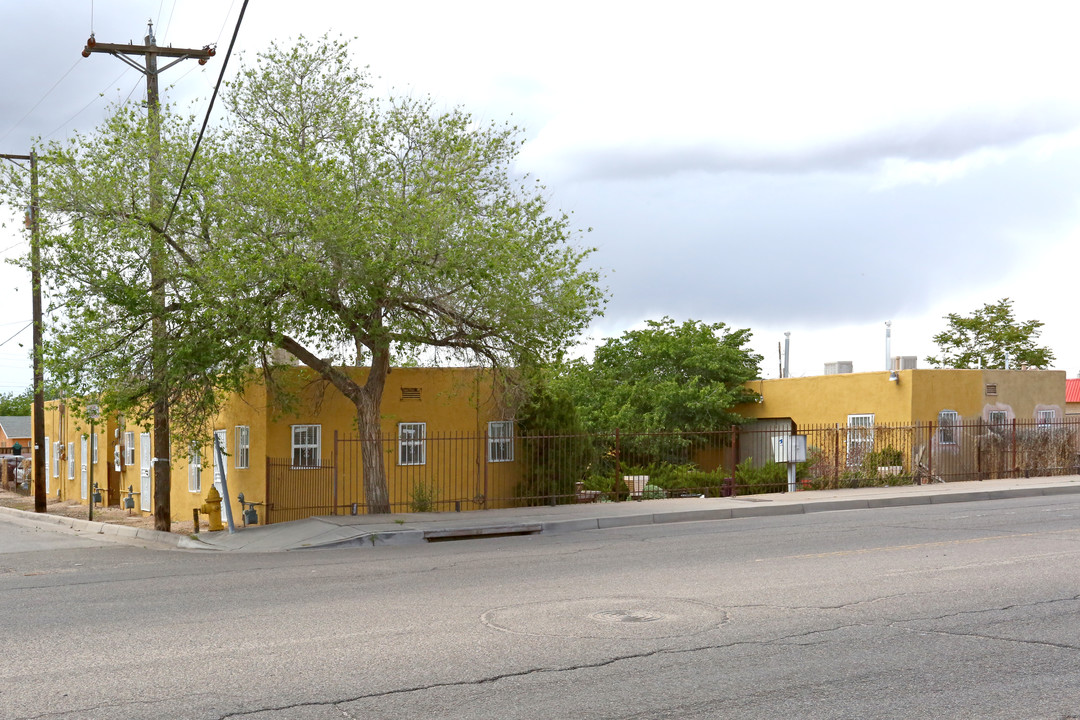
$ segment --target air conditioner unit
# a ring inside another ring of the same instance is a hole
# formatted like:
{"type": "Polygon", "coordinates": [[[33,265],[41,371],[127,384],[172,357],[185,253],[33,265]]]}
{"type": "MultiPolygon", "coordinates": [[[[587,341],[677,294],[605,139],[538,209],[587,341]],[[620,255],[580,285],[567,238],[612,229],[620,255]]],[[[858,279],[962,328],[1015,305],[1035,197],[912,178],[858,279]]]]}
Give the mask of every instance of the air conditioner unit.
{"type": "Polygon", "coordinates": [[[838,361],[834,362],[825,363],[825,375],[846,374],[853,373],[853,361],[838,361]]]}
{"type": "Polygon", "coordinates": [[[891,370],[895,371],[902,370],[917,369],[917,356],[893,356],[891,360],[891,370]]]}

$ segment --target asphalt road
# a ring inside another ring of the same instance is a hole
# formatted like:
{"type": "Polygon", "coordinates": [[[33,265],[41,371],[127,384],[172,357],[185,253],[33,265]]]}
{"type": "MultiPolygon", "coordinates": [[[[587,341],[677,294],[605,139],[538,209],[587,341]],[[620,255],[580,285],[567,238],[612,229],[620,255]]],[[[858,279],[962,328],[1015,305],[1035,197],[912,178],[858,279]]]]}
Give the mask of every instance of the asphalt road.
{"type": "Polygon", "coordinates": [[[349,718],[1080,718],[1080,495],[809,514],[397,547],[242,555],[150,550],[0,522],[0,718],[227,718],[323,720],[349,718]]]}

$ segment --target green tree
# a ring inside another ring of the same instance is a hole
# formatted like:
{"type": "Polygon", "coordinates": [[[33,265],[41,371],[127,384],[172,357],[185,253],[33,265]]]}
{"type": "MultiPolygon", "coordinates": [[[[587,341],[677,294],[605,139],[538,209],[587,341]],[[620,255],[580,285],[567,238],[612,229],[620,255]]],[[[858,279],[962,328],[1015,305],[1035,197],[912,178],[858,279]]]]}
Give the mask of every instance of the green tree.
{"type": "Polygon", "coordinates": [[[951,313],[944,318],[948,323],[947,328],[932,338],[939,350],[939,355],[926,357],[926,362],[933,366],[961,369],[969,369],[978,367],[1000,369],[1005,367],[1007,355],[1011,366],[1046,369],[1055,358],[1051,349],[1036,345],[1043,323],[1035,320],[1019,322],[1015,319],[1010,298],[1005,298],[995,303],[988,303],[968,316],[951,313]]]}
{"type": "Polygon", "coordinates": [[[0,393],[0,416],[27,416],[31,414],[33,399],[33,387],[17,392],[0,393]]]}
{"type": "MultiPolygon", "coordinates": [[[[51,380],[76,412],[92,401],[105,413],[123,413],[129,426],[150,426],[154,401],[164,398],[170,403],[171,422],[164,433],[165,446],[186,448],[187,443],[169,443],[171,433],[189,439],[204,433],[207,420],[227,392],[238,388],[254,373],[250,339],[238,333],[233,305],[223,303],[220,282],[204,290],[208,255],[215,254],[210,230],[221,222],[219,174],[213,167],[213,137],[207,141],[210,151],[196,160],[165,237],[156,287],[151,281],[151,229],[165,227],[165,211],[152,202],[147,168],[153,142],[145,110],[135,105],[120,106],[97,131],[43,147],[39,186],[43,285],[48,301],[44,361],[51,380]],[[154,362],[155,337],[158,351],[167,361],[154,362]],[[164,292],[164,302],[155,301],[155,288],[164,292]]],[[[174,197],[195,138],[194,120],[166,111],[162,112],[160,166],[165,195],[174,197]]],[[[162,462],[155,467],[155,527],[166,531],[170,527],[170,465],[162,462]]],[[[26,195],[25,177],[9,172],[2,187],[8,201],[13,204],[26,195]]]]}
{"type": "Polygon", "coordinates": [[[365,497],[369,513],[390,511],[380,434],[380,401],[391,364],[405,360],[439,363],[449,361],[497,367],[531,365],[554,360],[603,306],[596,272],[584,265],[591,250],[580,248],[568,216],[550,210],[543,187],[512,172],[522,142],[516,127],[478,121],[461,108],[439,109],[430,98],[372,96],[366,74],[351,65],[344,42],[301,40],[290,49],[274,45],[241,72],[225,99],[232,116],[227,132],[231,170],[223,177],[230,217],[212,278],[225,278],[229,293],[243,293],[251,337],[286,350],[331,383],[355,405],[362,446],[365,497]],[[361,383],[342,370],[342,365],[367,365],[371,369],[361,383]]]}
{"type": "Polygon", "coordinates": [[[521,435],[521,458],[522,476],[515,493],[527,504],[539,504],[554,496],[565,496],[568,500],[574,489],[574,483],[583,478],[589,466],[593,448],[592,439],[584,435],[575,405],[566,389],[553,387],[545,370],[529,374],[526,382],[527,398],[516,407],[517,427],[521,435]]]}
{"type": "Polygon", "coordinates": [[[586,428],[592,431],[608,431],[616,428],[639,432],[699,431],[729,426],[742,420],[731,408],[756,398],[756,394],[744,384],[759,376],[760,357],[746,347],[752,333],[747,329],[729,330],[724,323],[707,323],[691,320],[678,324],[669,317],[657,321],[649,320],[645,329],[625,332],[621,337],[608,339],[596,349],[592,361],[578,360],[567,365],[557,382],[570,393],[586,428]]]}

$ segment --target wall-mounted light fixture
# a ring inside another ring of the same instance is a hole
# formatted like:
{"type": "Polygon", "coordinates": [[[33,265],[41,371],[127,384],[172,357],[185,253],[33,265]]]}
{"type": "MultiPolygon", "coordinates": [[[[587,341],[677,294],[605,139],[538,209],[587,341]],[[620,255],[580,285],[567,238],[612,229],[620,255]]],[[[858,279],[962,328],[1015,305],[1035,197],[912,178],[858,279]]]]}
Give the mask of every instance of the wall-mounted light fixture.
{"type": "Polygon", "coordinates": [[[894,370],[890,372],[888,380],[891,382],[897,382],[899,381],[899,377],[897,372],[894,370]]]}

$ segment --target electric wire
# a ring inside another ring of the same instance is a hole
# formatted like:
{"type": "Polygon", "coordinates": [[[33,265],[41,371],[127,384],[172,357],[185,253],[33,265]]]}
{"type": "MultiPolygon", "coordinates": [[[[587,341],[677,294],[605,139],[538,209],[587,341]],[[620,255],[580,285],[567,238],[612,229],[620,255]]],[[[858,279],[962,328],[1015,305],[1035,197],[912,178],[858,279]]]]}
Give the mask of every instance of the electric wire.
{"type": "Polygon", "coordinates": [[[175,211],[199,148],[210,118],[227,66],[235,45],[248,2],[248,0],[244,0],[234,30],[229,47],[222,63],[222,67],[207,109],[202,126],[191,154],[168,215],[164,224],[163,232],[168,230],[168,226],[175,211]]]}
{"type": "Polygon", "coordinates": [[[0,144],[4,141],[34,110],[38,108],[41,104],[74,69],[82,58],[78,58],[73,64],[32,107],[3,134],[0,138],[0,144]]]}
{"type": "Polygon", "coordinates": [[[17,332],[6,340],[0,343],[0,347],[6,344],[15,338],[33,325],[33,320],[24,326],[17,332]]]}

